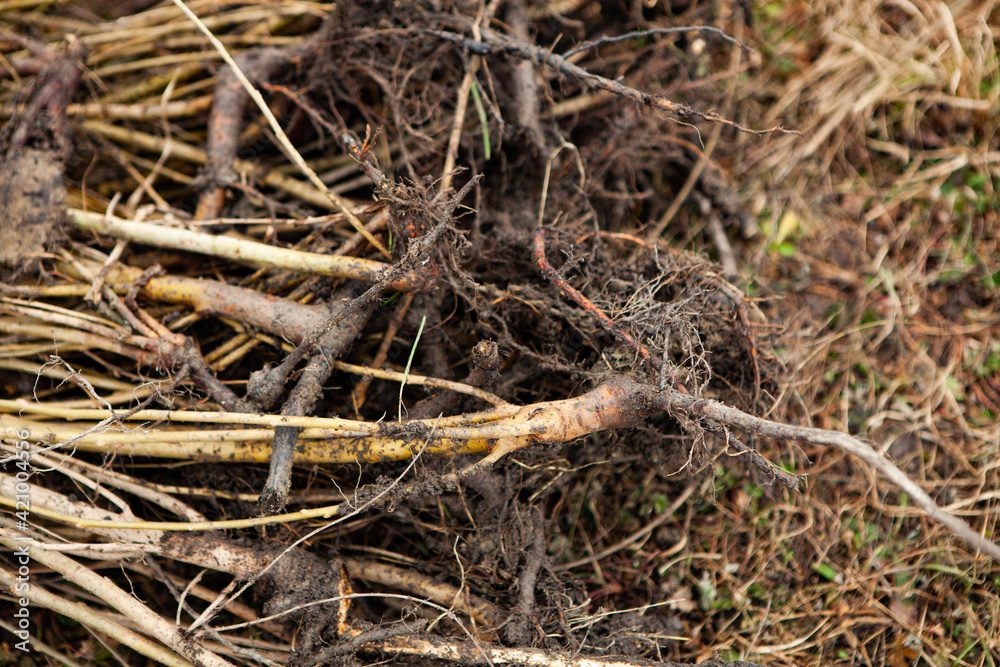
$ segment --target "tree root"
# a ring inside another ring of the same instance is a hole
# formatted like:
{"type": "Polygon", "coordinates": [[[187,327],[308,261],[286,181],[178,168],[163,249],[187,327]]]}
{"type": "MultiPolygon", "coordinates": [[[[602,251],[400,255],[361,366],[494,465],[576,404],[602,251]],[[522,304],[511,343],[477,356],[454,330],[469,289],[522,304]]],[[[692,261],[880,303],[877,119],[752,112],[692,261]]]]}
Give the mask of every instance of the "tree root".
{"type": "MultiPolygon", "coordinates": [[[[297,451],[299,461],[373,461],[410,458],[423,448],[431,455],[452,455],[456,453],[491,452],[475,466],[488,466],[503,456],[538,441],[566,443],[593,432],[635,426],[653,414],[663,411],[700,424],[708,420],[707,430],[717,430],[716,424],[758,436],[831,446],[862,459],[911,496],[926,513],[975,548],[1000,562],[1000,547],[973,531],[965,522],[938,506],[922,489],[891,462],[854,437],[835,431],[788,425],[756,417],[713,400],[697,397],[668,388],[663,390],[617,375],[580,397],[514,408],[510,406],[460,417],[460,424],[452,426],[453,420],[425,420],[394,426],[344,420],[211,413],[207,415],[146,410],[130,415],[132,419],[182,419],[187,421],[212,418],[290,426],[328,424],[333,427],[350,429],[348,437],[323,444],[312,453],[304,446],[297,451]],[[377,434],[359,437],[358,430],[377,434]],[[330,446],[338,442],[339,453],[330,446]]],[[[774,475],[772,479],[787,488],[797,487],[798,479],[781,471],[757,453],[751,463],[774,475]]],[[[110,443],[107,435],[90,435],[73,443],[80,449],[106,449],[110,443]]],[[[118,448],[122,454],[152,454],[138,443],[136,434],[129,434],[128,442],[118,448]]],[[[4,401],[0,407],[44,413],[39,407],[27,402],[4,401]]],[[[72,413],[82,419],[107,414],[98,410],[81,410],[72,413]]],[[[459,478],[454,474],[441,477],[441,488],[452,488],[459,478]]],[[[233,441],[226,453],[233,461],[243,449],[233,441]]],[[[225,437],[211,440],[216,455],[227,442],[225,437]]],[[[17,426],[12,417],[0,415],[2,426],[17,426]]],[[[50,440],[69,439],[66,434],[51,433],[50,440]]],[[[195,456],[197,451],[174,450],[183,456],[195,456]]],[[[231,522],[217,522],[204,528],[223,527],[231,522]]],[[[303,430],[301,436],[315,435],[303,430]]],[[[409,492],[420,492],[416,485],[409,492]]],[[[317,435],[332,435],[328,430],[317,435]]]]}
{"type": "MultiPolygon", "coordinates": [[[[534,649],[495,647],[482,648],[451,640],[428,636],[411,636],[370,643],[361,647],[362,651],[391,655],[398,654],[417,656],[462,664],[484,664],[488,665],[505,664],[524,665],[530,667],[689,667],[670,661],[654,661],[632,658],[608,658],[571,655],[557,651],[534,649]]],[[[755,663],[737,661],[731,662],[712,659],[698,664],[709,667],[763,667],[755,663]]]]}

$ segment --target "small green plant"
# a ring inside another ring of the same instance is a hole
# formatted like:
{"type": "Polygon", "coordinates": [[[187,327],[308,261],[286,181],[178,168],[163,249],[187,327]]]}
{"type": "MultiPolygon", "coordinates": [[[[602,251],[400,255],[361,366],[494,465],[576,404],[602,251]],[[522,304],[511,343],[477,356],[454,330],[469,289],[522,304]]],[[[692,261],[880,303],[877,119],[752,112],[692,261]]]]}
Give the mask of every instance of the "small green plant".
{"type": "Polygon", "coordinates": [[[827,581],[835,583],[841,583],[843,580],[843,576],[830,565],[824,562],[816,561],[811,564],[811,569],[827,581]]]}
{"type": "Polygon", "coordinates": [[[643,505],[640,513],[643,517],[651,514],[658,515],[663,513],[670,506],[670,498],[664,494],[658,493],[653,493],[643,505]]]}
{"type": "Polygon", "coordinates": [[[987,212],[1000,210],[1000,196],[993,185],[993,181],[990,175],[979,171],[972,167],[968,167],[955,172],[940,188],[941,195],[952,203],[953,210],[959,216],[975,214],[982,215],[987,212]]]}

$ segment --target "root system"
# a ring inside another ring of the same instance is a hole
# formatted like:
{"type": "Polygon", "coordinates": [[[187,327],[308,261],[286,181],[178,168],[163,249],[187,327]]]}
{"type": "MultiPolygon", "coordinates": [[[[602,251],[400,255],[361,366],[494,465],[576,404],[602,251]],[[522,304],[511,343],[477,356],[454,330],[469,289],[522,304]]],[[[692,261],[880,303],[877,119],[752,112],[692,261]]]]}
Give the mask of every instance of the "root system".
{"type": "MultiPolygon", "coordinates": [[[[761,67],[760,30],[748,5],[553,2],[275,3],[161,2],[9,3],[0,37],[3,125],[0,182],[5,235],[0,290],[2,460],[0,542],[13,552],[31,538],[32,650],[62,652],[81,639],[86,660],[206,665],[448,662],[583,667],[686,663],[741,665],[752,649],[714,655],[734,620],[715,615],[712,586],[689,569],[705,548],[689,532],[726,482],[759,500],[763,526],[828,468],[813,468],[804,450],[850,454],[984,563],[1000,561],[1000,551],[980,517],[961,518],[857,429],[819,421],[795,402],[799,367],[787,368],[789,339],[753,281],[738,278],[739,245],[760,231],[751,185],[762,190],[778,150],[807,159],[813,141],[777,111],[750,113],[735,100],[737,84],[761,67]],[[730,146],[761,147],[751,184],[732,166],[730,146]],[[46,613],[75,620],[61,648],[46,613]],[[645,510],[614,509],[620,491],[645,510]],[[670,567],[687,558],[686,583],[679,585],[670,567]]],[[[17,558],[0,566],[3,589],[17,598],[17,558]]],[[[727,553],[718,567],[739,579],[743,554],[727,553]]]]}

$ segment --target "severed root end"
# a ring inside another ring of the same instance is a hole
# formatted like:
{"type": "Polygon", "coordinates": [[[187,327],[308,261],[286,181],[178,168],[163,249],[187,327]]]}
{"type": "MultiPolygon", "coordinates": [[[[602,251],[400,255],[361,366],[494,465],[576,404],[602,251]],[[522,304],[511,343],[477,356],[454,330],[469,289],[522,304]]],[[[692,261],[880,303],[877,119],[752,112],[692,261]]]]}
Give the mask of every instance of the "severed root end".
{"type": "Polygon", "coordinates": [[[282,512],[288,500],[288,491],[283,492],[279,489],[270,487],[265,487],[260,494],[258,502],[258,512],[260,516],[273,516],[282,512]]]}
{"type": "Polygon", "coordinates": [[[294,427],[280,426],[275,428],[270,469],[268,479],[258,501],[258,508],[261,516],[270,516],[280,513],[287,503],[290,490],[295,440],[302,429],[294,427]]]}

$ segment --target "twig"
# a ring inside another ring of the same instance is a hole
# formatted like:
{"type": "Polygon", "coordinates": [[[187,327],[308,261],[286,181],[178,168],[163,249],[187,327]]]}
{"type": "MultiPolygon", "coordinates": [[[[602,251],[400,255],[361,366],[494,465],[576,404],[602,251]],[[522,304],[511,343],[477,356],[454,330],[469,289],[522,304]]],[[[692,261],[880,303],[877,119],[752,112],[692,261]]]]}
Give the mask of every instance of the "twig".
{"type": "Polygon", "coordinates": [[[36,464],[46,465],[65,471],[67,467],[74,467],[86,472],[96,483],[121,489],[159,506],[176,515],[191,521],[205,520],[204,515],[165,492],[156,488],[154,484],[122,473],[100,467],[58,452],[51,452],[47,457],[33,452],[32,457],[36,464]]]}
{"type": "MultiPolygon", "coordinates": [[[[331,361],[345,355],[361,332],[374,310],[374,303],[368,303],[365,307],[357,309],[336,328],[322,338],[296,383],[282,409],[282,416],[301,416],[311,413],[333,368],[331,361]]],[[[302,428],[282,425],[275,428],[269,473],[266,483],[260,495],[259,504],[260,511],[265,514],[274,514],[282,510],[287,502],[290,487],[294,445],[302,428]]],[[[274,375],[268,374],[273,388],[272,396],[280,393],[284,385],[285,378],[280,378],[280,384],[274,375]]],[[[248,387],[247,400],[255,400],[248,387]]],[[[262,388],[258,381],[254,389],[262,388]]]]}
{"type": "MultiPolygon", "coordinates": [[[[513,93],[517,106],[517,124],[528,133],[535,145],[540,157],[548,159],[551,153],[540,124],[540,108],[539,93],[535,78],[535,70],[533,64],[527,60],[515,66],[513,75],[514,85],[513,93]]],[[[529,30],[525,0],[517,0],[509,5],[508,22],[514,34],[528,34],[529,30]]]]}
{"type": "MultiPolygon", "coordinates": [[[[266,185],[281,190],[313,206],[329,210],[337,210],[336,206],[325,196],[309,184],[286,175],[275,169],[268,168],[245,160],[237,159],[233,161],[233,169],[241,174],[250,175],[266,185]]],[[[101,137],[139,149],[160,152],[167,143],[160,137],[95,120],[86,120],[78,126],[101,137]]],[[[173,148],[171,154],[173,158],[203,165],[208,160],[205,151],[173,138],[171,142],[173,148]]],[[[184,182],[191,182],[189,177],[182,175],[174,178],[184,182]]],[[[165,167],[161,173],[168,173],[165,167]]]]}
{"type": "Polygon", "coordinates": [[[398,403],[398,421],[402,422],[402,397],[404,388],[407,381],[414,356],[426,323],[426,314],[422,318],[408,358],[400,385],[398,403]]]}
{"type": "MultiPolygon", "coordinates": [[[[472,368],[467,376],[462,380],[461,385],[478,388],[489,387],[495,383],[500,374],[501,358],[499,345],[492,341],[481,341],[473,347],[471,361],[472,368]]],[[[451,414],[460,403],[462,393],[437,394],[417,403],[410,412],[411,418],[424,418],[444,414],[451,414]]]]}
{"type": "Polygon", "coordinates": [[[612,37],[603,37],[596,40],[583,42],[562,54],[563,58],[568,58],[577,53],[604,45],[623,41],[651,36],[695,32],[700,32],[714,36],[738,47],[745,52],[753,52],[753,48],[732,37],[720,29],[708,26],[682,26],[684,27],[658,28],[635,31],[612,37]]]}
{"type": "Polygon", "coordinates": [[[518,604],[517,608],[520,615],[514,622],[518,625],[522,638],[526,639],[526,628],[535,622],[535,598],[539,572],[542,566],[548,559],[546,549],[545,521],[539,509],[535,507],[530,510],[530,521],[526,522],[530,527],[532,534],[530,547],[526,550],[523,568],[517,582],[518,592],[518,604]]]}
{"type": "Polygon", "coordinates": [[[693,195],[699,205],[702,215],[707,221],[712,238],[719,255],[719,262],[722,267],[724,276],[727,280],[732,282],[737,280],[739,274],[735,254],[727,236],[720,217],[717,212],[713,210],[711,200],[697,192],[693,195]]]}
{"type": "Polygon", "coordinates": [[[102,291],[107,274],[113,264],[118,261],[125,248],[128,246],[128,241],[124,239],[119,239],[98,272],[95,276],[84,298],[85,301],[98,305],[102,298],[102,291]]]}
{"type": "MultiPolygon", "coordinates": [[[[654,227],[647,235],[647,241],[651,241],[661,235],[690,193],[708,164],[721,136],[722,125],[717,125],[713,129],[704,150],[668,209],[654,227]]],[[[733,51],[730,58],[729,75],[729,83],[726,96],[726,109],[724,113],[728,114],[732,106],[741,56],[740,51],[733,51]]],[[[742,33],[742,23],[738,23],[741,35],[742,33]]]]}
{"type": "Polygon", "coordinates": [[[519,58],[533,60],[593,87],[611,92],[643,106],[672,113],[682,118],[694,116],[708,121],[730,126],[744,133],[759,135],[774,133],[791,134],[801,134],[778,126],[762,130],[751,130],[714,112],[703,112],[686,105],[674,102],[664,97],[644,92],[621,83],[590,72],[570,62],[566,58],[541,47],[507,35],[503,35],[483,26],[481,30],[483,41],[469,40],[458,35],[441,31],[428,31],[439,37],[460,43],[485,56],[497,52],[519,58]]]}
{"type": "Polygon", "coordinates": [[[231,69],[264,116],[279,142],[290,159],[313,184],[322,193],[343,213],[352,226],[386,257],[390,256],[388,252],[376,238],[368,231],[342,198],[330,191],[318,176],[308,165],[290,141],[261,95],[246,77],[222,43],[182,0],[172,0],[209,40],[226,63],[231,69]]]}
{"type": "Polygon", "coordinates": [[[342,559],[352,577],[372,583],[394,588],[418,595],[423,595],[440,604],[455,605],[481,625],[493,625],[502,619],[495,605],[484,599],[427,575],[411,569],[406,569],[381,563],[343,557],[342,559]]]}
{"type": "Polygon", "coordinates": [[[456,106],[452,128],[446,150],[445,158],[439,190],[442,194],[447,192],[451,185],[454,174],[458,148],[464,126],[465,116],[468,100],[479,61],[479,57],[474,57],[467,66],[465,75],[457,92],[456,106]]]}
{"type": "MultiPolygon", "coordinates": [[[[70,208],[67,212],[71,221],[82,229],[143,243],[221,257],[253,264],[322,275],[330,275],[368,281],[378,280],[391,266],[380,262],[353,257],[322,255],[280,248],[261,243],[150,223],[131,221],[70,208]]],[[[406,271],[397,271],[384,286],[405,291],[423,288],[422,281],[417,275],[406,275],[406,271]]]]}
{"type": "MultiPolygon", "coordinates": [[[[467,64],[465,74],[457,92],[455,102],[456,106],[452,124],[452,128],[447,146],[439,191],[439,198],[449,191],[455,171],[455,165],[458,147],[464,125],[468,100],[476,73],[482,61],[478,56],[474,55],[467,64]]],[[[488,6],[483,2],[475,18],[470,20],[470,28],[476,39],[480,39],[483,22],[491,20],[496,10],[497,0],[491,0],[488,6]]]]}
{"type": "Polygon", "coordinates": [[[310,332],[294,351],[286,357],[275,371],[287,373],[298,364],[307,353],[312,351],[319,340],[337,326],[345,318],[358,309],[376,300],[383,291],[405,275],[418,272],[423,263],[437,247],[437,242],[447,230],[451,228],[451,213],[458,204],[479,181],[478,176],[469,180],[463,187],[445,206],[445,214],[442,219],[437,220],[437,225],[422,237],[411,240],[404,254],[395,265],[383,272],[369,289],[349,303],[323,325],[310,332]]]}
{"type": "MultiPolygon", "coordinates": [[[[415,465],[426,447],[422,447],[411,459],[402,472],[387,485],[363,501],[358,501],[357,494],[353,500],[358,502],[347,501],[331,509],[330,513],[323,515],[325,519],[340,513],[339,517],[306,533],[287,546],[278,556],[272,559],[263,567],[257,567],[248,575],[242,575],[246,580],[240,588],[229,599],[234,600],[267,573],[278,565],[286,555],[291,553],[301,544],[375,505],[384,497],[391,493],[415,465]]],[[[340,595],[341,605],[341,622],[345,621],[346,607],[349,602],[349,596],[340,595]]],[[[346,579],[346,574],[341,566],[342,579],[346,579]]],[[[159,545],[164,546],[165,540],[161,540],[159,545]]],[[[182,547],[181,552],[190,551],[182,547]]],[[[455,621],[464,628],[460,621],[455,621]]],[[[467,467],[472,470],[475,465],[467,467]]],[[[246,566],[246,558],[242,564],[246,566]]],[[[236,559],[230,559],[231,563],[236,559]]]]}
{"type": "Polygon", "coordinates": [[[200,194],[194,216],[197,221],[220,217],[225,197],[225,185],[234,179],[231,169],[239,147],[244,112],[250,89],[237,82],[235,71],[240,71],[259,81],[266,80],[285,66],[294,58],[300,57],[314,46],[307,42],[293,47],[280,48],[268,47],[256,47],[242,53],[235,58],[233,66],[220,72],[217,77],[208,124],[206,152],[207,161],[200,180],[206,181],[206,185],[200,194]]]}
{"type": "MultiPolygon", "coordinates": [[[[560,651],[540,649],[499,647],[494,646],[482,648],[443,638],[409,636],[374,642],[362,646],[361,650],[393,655],[403,655],[418,656],[468,665],[497,664],[512,664],[530,667],[691,667],[662,659],[654,662],[638,658],[612,658],[571,655],[560,651]]],[[[720,661],[710,661],[712,667],[763,667],[754,663],[742,661],[731,663],[720,661]]]]}
{"type": "MultiPolygon", "coordinates": [[[[975,532],[963,521],[942,508],[891,462],[857,439],[840,432],[783,424],[756,417],[713,400],[698,397],[669,388],[661,390],[620,377],[610,380],[582,397],[521,408],[513,417],[496,422],[467,427],[439,429],[455,438],[486,438],[495,446],[488,456],[460,471],[442,477],[437,483],[449,488],[462,477],[487,467],[505,455],[537,440],[565,442],[595,431],[636,425],[650,415],[663,410],[697,420],[704,419],[761,436],[831,446],[858,457],[886,476],[891,482],[910,495],[931,518],[943,524],[975,548],[1000,562],[1000,547],[975,532]]],[[[69,520],[78,525],[149,530],[204,530],[250,526],[313,516],[331,516],[341,511],[341,505],[262,519],[196,523],[118,522],[69,520]]],[[[410,485],[398,495],[403,496],[419,491],[418,485],[410,485]]],[[[1,487],[8,476],[0,475],[1,487]]],[[[264,414],[257,419],[270,418],[264,414]]]]}

